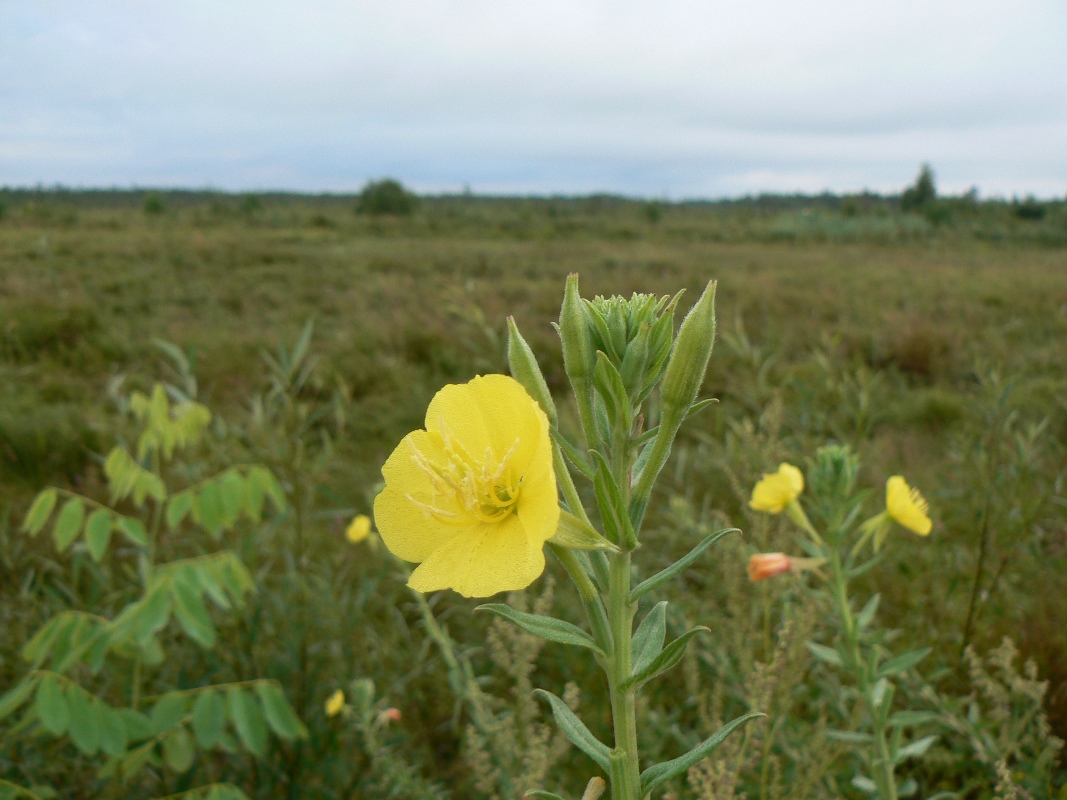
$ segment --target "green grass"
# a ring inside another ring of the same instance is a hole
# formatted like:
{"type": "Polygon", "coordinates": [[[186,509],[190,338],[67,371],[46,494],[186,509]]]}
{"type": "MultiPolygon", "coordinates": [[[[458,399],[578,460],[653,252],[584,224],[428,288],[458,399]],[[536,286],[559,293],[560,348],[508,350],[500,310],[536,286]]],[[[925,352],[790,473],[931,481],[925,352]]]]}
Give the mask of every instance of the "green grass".
{"type": "MultiPolygon", "coordinates": [[[[657,206],[608,198],[532,200],[424,199],[410,218],[356,216],[353,198],[260,197],[254,204],[234,197],[163,194],[148,215],[140,195],[8,195],[0,223],[0,524],[12,529],[43,484],[99,488],[99,457],[125,429],[108,395],[119,376],[138,386],[166,376],[154,338],[172,341],[192,356],[201,400],[236,429],[247,423],[249,399],[268,385],[261,352],[295,340],[307,319],[315,322],[316,375],[300,394],[309,408],[326,408],[339,390],[347,420],[312,488],[305,545],[316,591],[306,594],[305,662],[293,661],[297,633],[286,624],[286,604],[299,594],[283,567],[291,541],[280,531],[243,543],[264,582],[260,627],[230,634],[272,678],[300,675],[303,711],[312,716],[313,743],[299,755],[310,796],[332,797],[329,777],[343,774],[345,740],[317,711],[328,690],[358,675],[372,678],[394,705],[413,699],[398,746],[428,775],[471,791],[471,768],[459,760],[461,733],[450,725],[454,702],[409,598],[389,567],[342,542],[343,515],[368,511],[382,461],[405,433],[421,425],[427,401],[442,384],[504,370],[505,317],[514,314],[558,398],[567,388],[554,330],[566,274],[578,271],[584,296],[686,290],[685,309],[710,277],[718,280],[719,339],[703,389],[722,402],[689,423],[650,518],[651,538],[638,558],[650,570],[685,552],[692,529],[719,522],[738,523],[746,535],[688,580],[676,600],[680,617],[743,631],[746,643],[709,645],[691,669],[741,682],[755,657],[766,661],[792,588],[751,586],[742,577],[747,552],[794,547],[789,534],[747,514],[742,493],[783,458],[800,464],[827,440],[849,443],[862,455],[867,485],[902,473],[930,499],[936,526],[929,540],[898,534],[871,588],[883,591],[882,618],[912,644],[932,643],[948,688],[966,685],[959,660],[968,613],[971,639],[984,650],[1010,634],[1050,681],[1048,708],[1060,737],[1067,733],[1067,347],[1067,207],[1052,203],[1038,220],[1021,218],[1008,204],[955,205],[947,222],[900,216],[882,200],[844,212],[832,202],[657,206]],[[972,604],[973,579],[981,557],[984,580],[972,604]]],[[[0,538],[0,613],[20,618],[0,646],[0,691],[19,673],[16,650],[38,613],[24,610],[43,596],[24,577],[61,574],[45,542],[6,544],[0,538]]],[[[451,635],[468,646],[480,647],[487,622],[470,618],[468,602],[443,598],[451,635]]],[[[561,691],[564,680],[592,680],[592,668],[574,672],[549,645],[534,683],[561,691]]],[[[290,796],[282,778],[247,772],[263,796],[290,796]]],[[[687,690],[680,674],[664,689],[665,707],[687,690]]],[[[62,590],[85,603],[85,581],[62,590]]],[[[664,724],[695,724],[692,709],[664,724]]],[[[561,585],[557,604],[576,602],[561,585]]],[[[223,436],[230,449],[251,446],[223,436]]]]}

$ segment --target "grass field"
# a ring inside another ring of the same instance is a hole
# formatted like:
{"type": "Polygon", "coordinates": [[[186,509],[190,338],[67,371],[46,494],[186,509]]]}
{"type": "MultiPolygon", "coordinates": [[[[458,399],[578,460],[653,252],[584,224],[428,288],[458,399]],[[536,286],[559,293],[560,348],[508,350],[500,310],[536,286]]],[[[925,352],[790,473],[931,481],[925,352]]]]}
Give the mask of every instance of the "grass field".
{"type": "MultiPolygon", "coordinates": [[[[233,542],[261,589],[211,652],[189,645],[157,675],[158,686],[184,686],[196,675],[276,677],[311,731],[306,742],[274,745],[270,759],[199,757],[196,778],[225,776],[256,797],[500,796],[481,763],[441,650],[385,552],[344,541],[343,528],[353,513],[369,513],[383,461],[404,434],[421,426],[428,401],[441,386],[488,372],[505,372],[506,316],[515,316],[560,403],[567,385],[555,331],[565,277],[577,271],[584,296],[688,290],[680,306],[687,309],[709,278],[718,279],[718,339],[703,391],[721,402],[687,423],[652,509],[643,563],[654,570],[688,550],[687,537],[709,525],[735,524],[746,532],[691,575],[673,597],[679,621],[704,623],[715,632],[665,683],[651,706],[650,751],[669,750],[696,728],[746,705],[755,662],[771,660],[783,618],[813,636],[823,624],[799,577],[751,586],[743,574],[749,553],[792,548],[788,527],[751,514],[744,503],[755,479],[784,460],[801,465],[828,441],[848,444],[862,457],[862,484],[880,487],[889,475],[904,474],[930,501],[935,528],[928,539],[895,534],[885,563],[863,587],[883,594],[879,619],[905,643],[935,647],[908,690],[915,697],[964,698],[972,688],[960,654],[968,642],[984,653],[1009,635],[1050,683],[1043,702],[1054,732],[1067,737],[1067,207],[1049,203],[1039,219],[1005,203],[947,204],[938,215],[901,215],[881,198],[813,198],[726,204],[650,204],[607,198],[519,200],[454,197],[425,200],[411,217],[354,215],[351,198],[167,195],[146,214],[141,194],[0,193],[0,549],[0,694],[25,672],[17,651],[53,609],[119,601],[99,588],[129,569],[118,557],[91,569],[83,552],[58,558],[44,537],[29,542],[17,528],[34,494],[48,483],[102,497],[101,455],[132,430],[111,399],[121,376],[127,389],[175,379],[154,339],[171,341],[190,357],[200,400],[215,413],[214,437],[198,456],[207,464],[260,461],[275,469],[292,498],[287,516],[237,530],[233,542]],[[322,703],[333,690],[363,676],[403,715],[377,759],[367,730],[322,715],[322,703]],[[292,392],[292,414],[256,422],[254,398],[270,391],[271,373],[261,354],[292,346],[312,320],[313,374],[292,392]]],[[[849,796],[846,757],[825,740],[831,677],[787,641],[790,654],[763,746],[725,766],[749,797],[775,797],[773,774],[786,786],[802,784],[810,761],[833,764],[810,781],[805,797],[849,796]]],[[[493,669],[509,646],[537,660],[532,685],[580,684],[583,711],[603,723],[595,674],[502,633],[469,611],[474,604],[450,594],[434,599],[434,611],[495,700],[493,706],[525,732],[548,720],[511,689],[530,678],[493,669]]],[[[21,739],[0,721],[0,778],[53,786],[61,797],[104,797],[88,759],[48,738],[21,739]]],[[[966,797],[992,797],[994,768],[971,758],[967,737],[946,727],[928,758],[911,769],[924,794],[964,788],[966,797]]],[[[159,771],[127,791],[145,797],[185,791],[192,779],[159,771]]],[[[553,773],[576,785],[584,774],[579,753],[559,751],[553,773]]],[[[577,620],[576,601],[556,569],[555,614],[577,620]]],[[[1035,771],[1032,732],[1010,758],[1035,771]]],[[[691,784],[679,797],[733,797],[691,784]]],[[[165,552],[188,553],[189,542],[166,541],[165,552]]]]}

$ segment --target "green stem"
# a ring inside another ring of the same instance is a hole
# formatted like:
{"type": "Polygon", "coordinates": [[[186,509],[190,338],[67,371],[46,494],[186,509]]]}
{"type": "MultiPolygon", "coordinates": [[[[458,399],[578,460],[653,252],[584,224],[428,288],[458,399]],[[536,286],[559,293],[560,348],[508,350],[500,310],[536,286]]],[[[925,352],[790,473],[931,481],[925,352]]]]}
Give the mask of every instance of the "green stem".
{"type": "Polygon", "coordinates": [[[609,616],[614,647],[608,670],[608,678],[614,729],[615,747],[613,755],[612,800],[641,800],[639,760],[636,723],[635,687],[620,688],[632,675],[632,625],[635,605],[629,601],[630,587],[631,553],[625,552],[610,554],[609,616]]]}
{"type": "Polygon", "coordinates": [[[587,572],[573,551],[567,548],[555,545],[550,542],[549,547],[564,567],[578,591],[590,623],[595,641],[607,653],[611,653],[613,648],[613,634],[601,598],[587,572]]]}
{"type": "Polygon", "coordinates": [[[830,555],[835,597],[844,630],[849,660],[848,667],[854,674],[870,720],[875,747],[872,762],[875,783],[883,800],[898,800],[894,768],[885,734],[885,725],[880,721],[881,715],[874,701],[873,689],[860,648],[858,625],[852,613],[847,594],[847,579],[842,568],[840,554],[835,550],[831,550],[830,555]]]}

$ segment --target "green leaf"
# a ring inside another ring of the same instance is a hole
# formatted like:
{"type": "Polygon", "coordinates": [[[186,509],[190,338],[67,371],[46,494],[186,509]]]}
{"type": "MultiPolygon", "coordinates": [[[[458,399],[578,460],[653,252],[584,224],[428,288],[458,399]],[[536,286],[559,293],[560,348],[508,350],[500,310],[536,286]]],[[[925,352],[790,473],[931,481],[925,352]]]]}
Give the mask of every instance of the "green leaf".
{"type": "Polygon", "coordinates": [[[251,696],[238,687],[232,687],[227,690],[227,703],[230,715],[241,741],[247,750],[257,756],[262,756],[266,753],[267,741],[267,729],[260,707],[251,696]]]}
{"type": "Polygon", "coordinates": [[[62,735],[68,728],[70,717],[70,709],[61,681],[52,674],[46,674],[39,680],[35,701],[35,709],[39,720],[48,731],[57,736],[62,735]]]}
{"type": "Polygon", "coordinates": [[[837,667],[844,667],[844,662],[837,650],[814,642],[808,642],[806,645],[809,651],[819,660],[837,667]]]}
{"type": "Polygon", "coordinates": [[[895,759],[895,763],[899,763],[909,758],[923,756],[938,739],[938,735],[930,735],[915,741],[901,748],[897,753],[895,759]]]}
{"type": "Polygon", "coordinates": [[[256,684],[255,688],[260,700],[267,721],[271,729],[281,738],[290,740],[305,737],[307,733],[306,729],[297,716],[290,703],[277,685],[269,681],[261,681],[256,684]]]}
{"type": "Polygon", "coordinates": [[[194,501],[192,507],[194,517],[212,537],[218,538],[225,526],[225,513],[220,488],[216,482],[210,482],[203,487],[194,501]]]}
{"type": "Polygon", "coordinates": [[[102,751],[109,756],[116,757],[121,755],[125,752],[128,741],[128,735],[123,715],[118,711],[101,704],[98,710],[100,725],[100,746],[102,751]]]}
{"type": "Polygon", "coordinates": [[[129,740],[134,740],[147,739],[154,735],[152,724],[148,718],[142,713],[130,708],[124,708],[115,710],[123,722],[129,740]]]}
{"type": "Polygon", "coordinates": [[[565,800],[562,797],[554,793],[542,790],[528,790],[523,796],[523,798],[539,798],[542,800],[565,800]]]}
{"type": "Polygon", "coordinates": [[[222,697],[218,692],[209,690],[201,693],[194,704],[192,712],[192,727],[199,746],[205,750],[214,747],[221,739],[226,723],[226,708],[222,697]]]}
{"type": "Polygon", "coordinates": [[[209,615],[198,592],[190,585],[176,576],[172,583],[172,594],[174,601],[173,610],[181,626],[192,639],[206,649],[212,648],[216,640],[216,632],[209,615]]]}
{"type": "Polygon", "coordinates": [[[100,749],[101,739],[101,717],[100,700],[77,687],[71,687],[67,694],[70,707],[70,715],[69,734],[71,739],[78,748],[87,755],[93,755],[100,749]]]}
{"type": "Polygon", "coordinates": [[[859,790],[869,794],[876,794],[878,790],[877,784],[869,778],[860,774],[856,774],[850,783],[859,790]]]}
{"type": "Polygon", "coordinates": [[[146,529],[142,521],[136,518],[123,516],[119,516],[116,521],[116,526],[130,542],[139,546],[146,547],[148,543],[148,538],[146,529]]]}
{"type": "Polygon", "coordinates": [[[184,725],[177,728],[163,740],[163,756],[166,763],[172,770],[178,773],[185,773],[192,765],[195,754],[195,748],[191,737],[184,725]]]}
{"type": "Polygon", "coordinates": [[[921,711],[912,711],[904,710],[895,713],[888,718],[887,725],[894,727],[907,727],[918,726],[938,721],[939,716],[933,712],[921,711]]]}
{"type": "Polygon", "coordinates": [[[271,500],[279,512],[284,512],[287,506],[285,492],[273,474],[265,467],[257,465],[250,469],[247,477],[249,481],[254,481],[271,500]]]}
{"type": "Polygon", "coordinates": [[[873,736],[869,733],[831,729],[827,731],[827,737],[832,740],[865,745],[870,744],[873,740],[873,736]]]}
{"type": "Polygon", "coordinates": [[[165,585],[161,584],[149,590],[148,594],[134,604],[128,607],[116,621],[116,627],[124,623],[129,624],[132,637],[142,646],[167,624],[172,608],[170,594],[165,585]]]}
{"type": "Polygon", "coordinates": [[[77,537],[81,530],[85,517],[85,510],[84,503],[78,498],[72,498],[64,505],[57,518],[53,534],[58,552],[64,552],[77,537]]]}
{"type": "Polygon", "coordinates": [[[703,553],[720,539],[731,533],[740,532],[738,528],[730,528],[717,531],[707,536],[685,556],[673,564],[637,585],[632,591],[630,597],[631,602],[635,602],[645,595],[665,582],[671,579],[692,565],[703,553]]]}
{"type": "Polygon", "coordinates": [[[174,727],[182,720],[186,713],[188,705],[188,698],[183,692],[171,692],[160,697],[150,712],[149,719],[154,735],[158,735],[174,727]]]}
{"type": "Polygon", "coordinates": [[[182,521],[191,509],[192,503],[192,496],[188,491],[184,491],[171,496],[167,503],[166,512],[166,520],[168,528],[173,531],[180,525],[182,521]]]}
{"type": "Polygon", "coordinates": [[[870,599],[856,617],[856,622],[860,630],[867,628],[872,621],[880,602],[880,594],[876,593],[870,599]]]}
{"type": "Polygon", "coordinates": [[[37,677],[32,675],[16,685],[0,697],[0,720],[1,720],[19,708],[26,701],[37,685],[38,681],[37,677]]]}
{"type": "Polygon", "coordinates": [[[703,626],[698,626],[679,637],[668,645],[644,668],[622,684],[623,690],[632,686],[639,686],[667,671],[679,663],[684,655],[689,640],[696,635],[703,632],[709,632],[709,629],[703,626]]]}
{"type": "Polygon", "coordinates": [[[881,665],[878,670],[877,677],[885,677],[904,672],[914,667],[921,661],[931,652],[931,648],[927,647],[905,653],[888,660],[881,665]]]}
{"type": "Polygon", "coordinates": [[[558,526],[556,531],[549,541],[558,546],[576,550],[608,550],[618,552],[619,548],[605,538],[588,523],[561,507],[558,526]]]}
{"type": "Polygon", "coordinates": [[[639,626],[633,638],[633,670],[635,674],[645,670],[662,651],[666,633],[666,613],[667,601],[660,601],[649,612],[639,626]]]}
{"type": "Polygon", "coordinates": [[[597,468],[594,480],[594,486],[602,516],[603,523],[609,534],[614,535],[619,543],[628,542],[632,548],[637,546],[636,536],[619,487],[612,474],[610,466],[603,454],[596,450],[590,450],[597,468]]]}
{"type": "Polygon", "coordinates": [[[86,524],[85,533],[86,543],[91,556],[97,563],[101,561],[107,550],[111,536],[111,516],[109,512],[103,509],[98,509],[90,515],[86,524]]]}
{"type": "Polygon", "coordinates": [[[684,755],[669,761],[649,767],[641,773],[641,796],[647,796],[655,788],[677,776],[684,773],[692,766],[707,756],[732,732],[747,721],[764,715],[758,712],[751,712],[729,722],[707,739],[684,755]]]}
{"type": "Polygon", "coordinates": [[[485,604],[475,607],[475,611],[488,611],[509,620],[527,632],[546,640],[588,648],[602,655],[604,651],[600,648],[589,634],[571,623],[551,617],[536,615],[518,611],[505,604],[485,604]]]}
{"type": "Polygon", "coordinates": [[[561,433],[554,428],[551,433],[554,440],[567,460],[577,469],[579,473],[590,480],[594,479],[595,471],[581,452],[561,433]]]}
{"type": "Polygon", "coordinates": [[[246,498],[245,480],[237,470],[229,469],[218,482],[220,499],[226,527],[230,527],[236,522],[245,506],[246,498]]]}
{"type": "Polygon", "coordinates": [[[40,492],[35,499],[28,512],[22,525],[22,530],[31,536],[36,536],[44,526],[54,510],[58,495],[56,490],[51,487],[40,492]]]}
{"type": "Polygon", "coordinates": [[[555,721],[568,740],[585,753],[607,773],[611,772],[611,751],[591,733],[585,725],[561,699],[550,692],[538,688],[535,693],[544,696],[550,703],[555,721]]]}

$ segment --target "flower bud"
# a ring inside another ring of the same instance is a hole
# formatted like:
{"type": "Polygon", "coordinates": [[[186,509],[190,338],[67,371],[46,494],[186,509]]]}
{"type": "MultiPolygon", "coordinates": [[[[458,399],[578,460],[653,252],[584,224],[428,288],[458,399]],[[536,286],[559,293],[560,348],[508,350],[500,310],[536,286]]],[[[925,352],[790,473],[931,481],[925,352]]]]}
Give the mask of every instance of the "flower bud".
{"type": "Polygon", "coordinates": [[[347,540],[352,543],[358,543],[364,540],[370,535],[371,529],[371,521],[369,517],[362,514],[355,516],[347,528],[345,534],[347,540]]]}
{"type": "Polygon", "coordinates": [[[520,332],[512,316],[507,317],[508,330],[508,339],[507,356],[510,370],[512,375],[541,407],[554,428],[558,422],[556,407],[540,368],[532,351],[520,332]]]}
{"type": "Polygon", "coordinates": [[[754,554],[750,558],[747,570],[750,581],[755,582],[767,579],[791,571],[791,560],[785,553],[768,553],[754,554]]]}
{"type": "Polygon", "coordinates": [[[596,360],[596,351],[593,343],[588,315],[578,290],[578,274],[572,273],[568,277],[559,320],[558,331],[560,336],[565,369],[575,393],[581,424],[590,442],[594,433],[592,409],[592,383],[596,360]]]}
{"type": "Polygon", "coordinates": [[[605,791],[607,787],[606,781],[598,775],[590,779],[582,796],[582,800],[599,800],[605,791]]]}
{"type": "Polygon", "coordinates": [[[394,707],[390,707],[380,712],[377,717],[377,723],[380,725],[384,725],[390,723],[390,722],[395,723],[400,721],[402,717],[400,710],[394,707]]]}
{"type": "Polygon", "coordinates": [[[662,384],[663,414],[664,423],[679,424],[695,400],[702,384],[713,346],[716,326],[714,304],[716,288],[716,281],[709,281],[703,293],[681,324],[662,384]]]}

